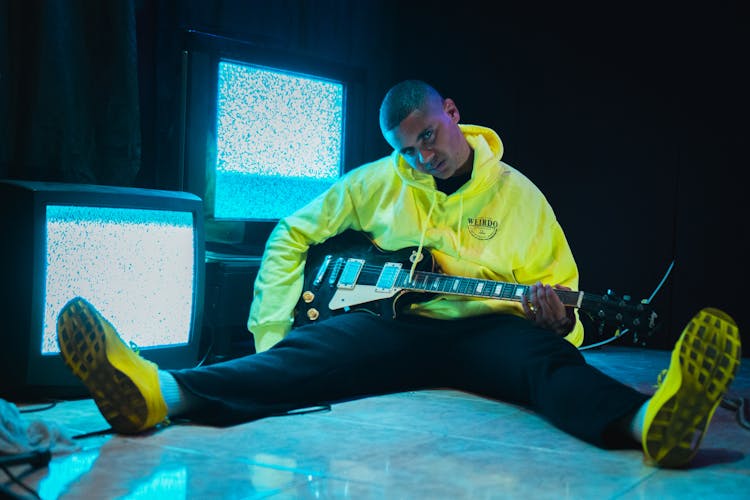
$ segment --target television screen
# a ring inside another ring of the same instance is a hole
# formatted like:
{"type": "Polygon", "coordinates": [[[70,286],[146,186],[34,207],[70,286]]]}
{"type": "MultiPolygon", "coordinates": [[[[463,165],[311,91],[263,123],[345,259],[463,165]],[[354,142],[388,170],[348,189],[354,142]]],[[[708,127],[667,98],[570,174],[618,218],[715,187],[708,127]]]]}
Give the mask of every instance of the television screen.
{"type": "Polygon", "coordinates": [[[346,171],[362,162],[363,71],[312,56],[191,30],[187,34],[184,62],[184,189],[204,198],[205,206],[207,245],[214,242],[245,243],[244,247],[262,251],[267,236],[277,221],[310,201],[330,186],[346,171]]]}
{"type": "Polygon", "coordinates": [[[278,219],[301,207],[330,186],[341,175],[344,138],[344,82],[328,81],[323,78],[221,59],[218,66],[217,112],[216,121],[217,138],[213,213],[216,219],[278,219]]]}
{"type": "Polygon", "coordinates": [[[6,348],[1,351],[2,392],[18,397],[44,395],[85,395],[83,387],[64,367],[56,340],[56,322],[60,309],[73,297],[82,296],[94,305],[116,328],[126,342],[138,349],[142,356],[166,368],[192,367],[198,360],[200,322],[202,315],[204,263],[203,212],[201,198],[188,193],[105,186],[21,181],[0,181],[0,229],[7,240],[0,251],[3,272],[1,305],[5,326],[1,334],[6,348]]]}

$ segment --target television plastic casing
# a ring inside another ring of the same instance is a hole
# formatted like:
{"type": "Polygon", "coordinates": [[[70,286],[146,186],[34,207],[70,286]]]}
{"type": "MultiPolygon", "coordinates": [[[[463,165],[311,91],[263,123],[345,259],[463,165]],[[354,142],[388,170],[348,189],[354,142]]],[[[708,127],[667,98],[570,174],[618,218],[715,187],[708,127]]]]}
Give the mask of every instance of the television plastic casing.
{"type": "MultiPolygon", "coordinates": [[[[191,193],[125,187],[12,180],[0,180],[0,234],[4,238],[0,248],[0,310],[3,320],[0,326],[0,397],[16,400],[32,400],[44,397],[86,397],[88,393],[83,385],[64,364],[60,354],[42,354],[42,343],[46,301],[47,243],[47,206],[89,207],[94,215],[99,208],[145,210],[144,214],[162,211],[187,212],[191,214],[193,227],[192,301],[187,342],[146,347],[139,351],[143,357],[156,363],[162,368],[187,368],[198,363],[203,307],[205,260],[205,244],[203,228],[203,201],[191,193]]],[[[138,248],[127,249],[139,258],[150,258],[138,248]]],[[[150,321],[146,312],[133,311],[143,316],[142,321],[150,321]]],[[[106,277],[98,276],[94,279],[106,281],[106,277]]],[[[117,244],[131,244],[126,241],[117,244]]]]}

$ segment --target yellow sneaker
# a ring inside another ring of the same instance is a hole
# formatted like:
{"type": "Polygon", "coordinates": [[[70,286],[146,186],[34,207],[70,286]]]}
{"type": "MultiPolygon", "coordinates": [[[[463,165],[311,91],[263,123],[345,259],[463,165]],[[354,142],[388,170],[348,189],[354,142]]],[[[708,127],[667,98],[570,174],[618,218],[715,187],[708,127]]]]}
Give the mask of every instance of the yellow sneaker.
{"type": "Polygon", "coordinates": [[[642,441],[646,462],[663,467],[681,467],[690,462],[697,452],[700,443],[713,415],[739,368],[741,353],[740,339],[737,326],[733,319],[721,310],[706,307],[693,317],[683,331],[672,352],[669,369],[648,405],[643,426],[642,441]]]}
{"type": "Polygon", "coordinates": [[[119,336],[115,329],[91,304],[81,297],[75,297],[62,308],[57,321],[57,340],[65,363],[86,386],[102,414],[116,432],[130,434],[151,428],[166,420],[167,408],[161,393],[157,365],[142,358],[127,346],[119,336]]]}

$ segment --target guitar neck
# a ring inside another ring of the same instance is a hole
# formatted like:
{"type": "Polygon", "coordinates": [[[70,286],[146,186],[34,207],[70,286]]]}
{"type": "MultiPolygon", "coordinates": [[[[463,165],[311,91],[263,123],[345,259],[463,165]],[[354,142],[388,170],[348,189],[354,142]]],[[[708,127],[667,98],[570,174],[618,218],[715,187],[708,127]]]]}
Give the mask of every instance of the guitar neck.
{"type": "MultiPolygon", "coordinates": [[[[400,270],[395,281],[395,286],[405,290],[468,296],[483,298],[489,298],[520,302],[527,296],[530,286],[526,285],[489,280],[446,275],[432,272],[416,271],[410,281],[409,277],[410,272],[406,270],[400,270]]],[[[560,290],[554,289],[564,305],[579,308],[582,302],[584,293],[579,291],[560,290]]]]}

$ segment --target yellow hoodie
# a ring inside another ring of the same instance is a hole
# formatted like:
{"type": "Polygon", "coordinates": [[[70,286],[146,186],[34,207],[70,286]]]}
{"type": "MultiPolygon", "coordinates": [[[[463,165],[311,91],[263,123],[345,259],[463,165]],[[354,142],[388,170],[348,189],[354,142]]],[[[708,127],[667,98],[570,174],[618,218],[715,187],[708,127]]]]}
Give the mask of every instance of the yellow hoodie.
{"type": "MultiPolygon", "coordinates": [[[[292,215],[280,220],[268,240],[262,264],[256,280],[247,328],[254,334],[256,351],[264,351],[283,338],[292,326],[294,308],[302,291],[305,256],[308,248],[348,229],[363,231],[383,250],[391,251],[421,245],[430,250],[443,273],[452,275],[523,284],[560,284],[578,290],[578,270],[565,236],[546,198],[528,178],[502,161],[503,146],[497,134],[490,129],[474,125],[459,125],[474,152],[472,178],[451,196],[438,191],[433,176],[414,170],[395,150],[391,155],[356,168],[341,177],[332,187],[292,215]]],[[[524,316],[520,303],[493,299],[479,299],[456,295],[439,295],[429,301],[411,306],[410,313],[448,319],[494,313],[524,316]]],[[[565,338],[576,346],[583,344],[584,332],[576,311],[576,325],[565,338]]]]}

